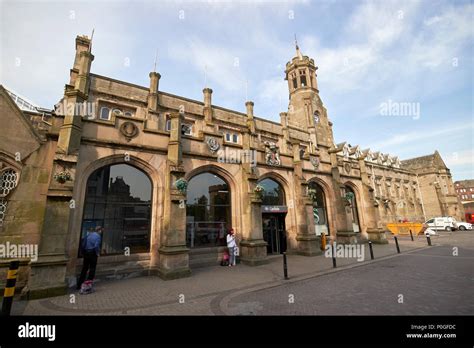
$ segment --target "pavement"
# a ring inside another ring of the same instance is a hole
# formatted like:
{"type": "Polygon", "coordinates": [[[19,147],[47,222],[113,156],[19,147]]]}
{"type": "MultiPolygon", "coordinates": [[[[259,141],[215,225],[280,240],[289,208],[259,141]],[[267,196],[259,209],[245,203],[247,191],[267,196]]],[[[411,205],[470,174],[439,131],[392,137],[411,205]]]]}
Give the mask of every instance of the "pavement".
{"type": "Polygon", "coordinates": [[[59,297],[27,301],[15,301],[11,314],[18,315],[255,315],[278,314],[284,315],[305,314],[317,315],[374,314],[474,314],[474,231],[459,232],[442,232],[431,237],[433,246],[429,247],[424,236],[419,236],[414,242],[408,237],[398,237],[401,253],[397,253],[393,238],[389,236],[389,244],[383,245],[373,244],[375,260],[371,260],[367,244],[363,245],[365,260],[359,261],[353,257],[337,257],[337,268],[333,268],[332,259],[322,255],[310,257],[288,254],[288,281],[283,278],[282,255],[270,256],[268,264],[253,267],[239,264],[235,267],[214,266],[195,269],[191,277],[167,281],[154,276],[114,280],[97,281],[94,294],[80,295],[76,290],[59,297]]]}

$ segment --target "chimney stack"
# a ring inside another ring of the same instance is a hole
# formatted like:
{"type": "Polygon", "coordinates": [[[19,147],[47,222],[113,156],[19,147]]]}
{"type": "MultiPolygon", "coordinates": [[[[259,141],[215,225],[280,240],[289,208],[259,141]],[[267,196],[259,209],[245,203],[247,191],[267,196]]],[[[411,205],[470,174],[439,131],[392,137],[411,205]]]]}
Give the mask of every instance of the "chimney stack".
{"type": "Polygon", "coordinates": [[[212,101],[212,93],[213,93],[212,89],[208,88],[204,88],[203,90],[204,96],[204,106],[207,107],[211,107],[212,101]]]}
{"type": "Polygon", "coordinates": [[[161,77],[160,73],[154,72],[150,72],[149,76],[150,78],[150,85],[148,97],[147,104],[148,109],[156,112],[157,111],[158,103],[158,99],[159,81],[161,77]]]}
{"type": "Polygon", "coordinates": [[[79,91],[85,95],[87,95],[88,89],[88,85],[89,75],[91,67],[92,61],[94,60],[94,56],[92,54],[89,50],[82,50],[78,52],[79,58],[78,74],[74,82],[74,88],[79,91]]]}
{"type": "Polygon", "coordinates": [[[254,104],[252,101],[248,101],[245,103],[247,114],[247,125],[250,130],[251,133],[255,133],[255,126],[254,115],[253,110],[254,104]]]}
{"type": "Polygon", "coordinates": [[[212,123],[212,89],[208,88],[204,88],[203,90],[204,98],[204,107],[203,111],[206,123],[212,123]]]}

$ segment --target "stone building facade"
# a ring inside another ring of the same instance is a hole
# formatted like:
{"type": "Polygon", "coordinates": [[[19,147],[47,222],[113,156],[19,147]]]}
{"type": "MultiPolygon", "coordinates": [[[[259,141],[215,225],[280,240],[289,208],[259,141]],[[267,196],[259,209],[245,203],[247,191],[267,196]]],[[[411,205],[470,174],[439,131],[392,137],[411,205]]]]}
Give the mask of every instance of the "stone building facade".
{"type": "Polygon", "coordinates": [[[167,280],[190,275],[192,268],[208,257],[216,262],[223,249],[225,232],[232,227],[236,233],[242,262],[253,266],[267,261],[268,254],[286,251],[309,256],[319,254],[321,233],[329,235],[339,242],[352,243],[367,241],[385,243],[385,223],[401,220],[421,221],[434,215],[446,214],[457,215],[457,204],[451,198],[453,187],[449,169],[444,166],[438,152],[434,154],[436,170],[427,172],[420,159],[401,161],[396,157],[345,143],[335,144],[332,129],[333,125],[319,95],[315,62],[296,47],[296,54],[286,66],[285,73],[289,91],[289,110],[280,113],[280,123],[255,117],[252,101],[245,102],[246,113],[229,110],[212,104],[212,89],[203,89],[203,102],[159,91],[160,73],[150,72],[150,87],[143,87],[91,73],[93,57],[89,38],[78,35],[74,63],[62,98],[50,113],[20,110],[4,90],[0,90],[0,118],[4,130],[0,136],[1,212],[0,243],[39,244],[39,259],[35,262],[23,261],[19,285],[30,298],[60,294],[73,285],[82,261],[78,250],[81,238],[87,230],[98,225],[104,226],[103,246],[98,268],[99,274],[115,276],[125,273],[155,274],[167,280]],[[432,185],[435,178],[441,186],[432,185]]]}

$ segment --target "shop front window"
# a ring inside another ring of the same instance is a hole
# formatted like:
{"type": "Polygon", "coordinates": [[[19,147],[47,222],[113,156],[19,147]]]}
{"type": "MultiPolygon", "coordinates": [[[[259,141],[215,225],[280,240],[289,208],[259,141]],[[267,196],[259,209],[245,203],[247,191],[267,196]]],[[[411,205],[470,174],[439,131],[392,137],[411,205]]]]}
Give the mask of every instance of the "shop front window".
{"type": "Polygon", "coordinates": [[[82,227],[81,240],[88,231],[92,231],[99,226],[103,227],[101,255],[123,254],[128,251],[132,253],[149,252],[150,244],[151,200],[152,185],[146,174],[132,166],[125,164],[119,164],[103,167],[92,173],[88,180],[87,185],[82,227]]]}
{"type": "Polygon", "coordinates": [[[227,232],[231,227],[231,215],[230,192],[227,182],[219,176],[212,173],[203,173],[195,176],[189,180],[187,191],[187,209],[186,226],[187,246],[191,248],[225,246],[227,232]]]}
{"type": "Polygon", "coordinates": [[[326,202],[325,195],[323,190],[321,186],[314,182],[310,182],[308,187],[316,192],[316,198],[313,202],[313,213],[315,225],[316,234],[320,236],[322,232],[327,235],[329,234],[328,226],[326,202]]]}
{"type": "Polygon", "coordinates": [[[353,228],[354,232],[360,232],[360,229],[358,211],[356,197],[355,193],[351,187],[347,186],[345,188],[345,192],[348,193],[352,193],[351,198],[350,206],[352,211],[353,228]]]}

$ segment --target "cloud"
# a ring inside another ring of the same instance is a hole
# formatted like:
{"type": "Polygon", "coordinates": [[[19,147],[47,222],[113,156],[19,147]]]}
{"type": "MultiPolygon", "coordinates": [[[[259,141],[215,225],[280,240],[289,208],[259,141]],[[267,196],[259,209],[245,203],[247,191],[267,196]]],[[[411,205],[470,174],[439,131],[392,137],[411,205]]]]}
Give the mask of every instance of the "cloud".
{"type": "Polygon", "coordinates": [[[394,147],[398,145],[405,145],[413,143],[419,143],[420,141],[439,138],[439,137],[466,131],[473,127],[471,125],[469,126],[465,124],[460,124],[447,128],[443,127],[439,127],[432,129],[424,129],[421,133],[419,130],[415,131],[405,132],[393,135],[392,136],[377,143],[372,144],[370,147],[375,151],[378,149],[386,149],[390,147],[394,147]]]}
{"type": "MultiPolygon", "coordinates": [[[[408,81],[420,82],[420,77],[434,79],[433,69],[440,68],[444,71],[451,69],[453,58],[462,56],[462,50],[473,41],[472,25],[473,5],[446,6],[441,9],[441,14],[430,17],[424,21],[425,25],[421,28],[418,22],[424,15],[425,8],[422,2],[406,1],[364,2],[355,9],[342,31],[341,39],[332,47],[320,46],[319,41],[312,36],[306,37],[301,46],[305,52],[313,56],[320,67],[319,73],[320,87],[326,89],[328,93],[340,95],[347,92],[364,90],[369,91],[377,90],[381,93],[390,93],[399,92],[407,94],[419,93],[414,84],[408,81]],[[406,81],[395,85],[394,81],[406,81]],[[403,86],[402,91],[396,86],[403,86]]],[[[427,89],[442,90],[443,86],[439,84],[428,84],[427,89]]]]}
{"type": "Polygon", "coordinates": [[[228,91],[234,92],[242,89],[245,78],[240,67],[240,62],[242,54],[238,50],[205,42],[199,38],[193,36],[181,43],[176,43],[168,49],[168,54],[180,63],[185,64],[189,64],[195,68],[204,78],[205,74],[209,83],[216,85],[228,91]]]}
{"type": "Polygon", "coordinates": [[[448,155],[445,159],[445,163],[446,163],[448,167],[455,167],[469,165],[471,166],[471,174],[474,175],[474,150],[472,149],[468,149],[463,151],[457,152],[453,152],[449,157],[448,155]]]}

